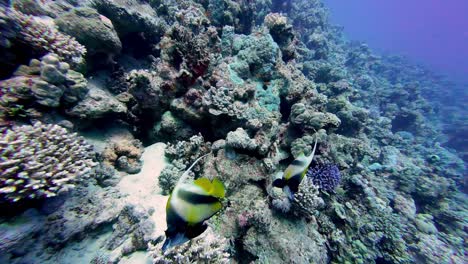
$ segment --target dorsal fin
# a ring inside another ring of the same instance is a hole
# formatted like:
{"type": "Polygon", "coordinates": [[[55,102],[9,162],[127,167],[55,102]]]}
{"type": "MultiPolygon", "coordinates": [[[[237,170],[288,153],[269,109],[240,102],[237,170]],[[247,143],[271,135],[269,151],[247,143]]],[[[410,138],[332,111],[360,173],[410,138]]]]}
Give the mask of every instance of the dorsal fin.
{"type": "MultiPolygon", "coordinates": [[[[316,134],[315,139],[314,147],[311,153],[307,158],[308,161],[309,159],[309,166],[312,161],[316,150],[316,149],[318,141],[318,137],[316,134]]],[[[317,131],[315,131],[315,129],[314,130],[316,133],[317,135],[317,131]]]]}
{"type": "Polygon", "coordinates": [[[211,152],[208,153],[202,156],[195,160],[191,166],[185,171],[179,179],[176,185],[176,186],[185,181],[188,177],[190,171],[196,164],[199,161],[203,158],[210,154],[211,152]]]}

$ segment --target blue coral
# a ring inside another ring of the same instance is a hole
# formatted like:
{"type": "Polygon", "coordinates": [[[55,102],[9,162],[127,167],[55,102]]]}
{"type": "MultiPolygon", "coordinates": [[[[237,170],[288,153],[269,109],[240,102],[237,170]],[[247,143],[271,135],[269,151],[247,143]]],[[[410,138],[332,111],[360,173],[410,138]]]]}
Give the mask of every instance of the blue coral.
{"type": "Polygon", "coordinates": [[[307,179],[311,180],[314,184],[322,190],[329,192],[333,192],[339,184],[341,179],[341,175],[339,169],[336,165],[332,164],[318,164],[314,166],[311,166],[308,170],[306,175],[307,179]]]}

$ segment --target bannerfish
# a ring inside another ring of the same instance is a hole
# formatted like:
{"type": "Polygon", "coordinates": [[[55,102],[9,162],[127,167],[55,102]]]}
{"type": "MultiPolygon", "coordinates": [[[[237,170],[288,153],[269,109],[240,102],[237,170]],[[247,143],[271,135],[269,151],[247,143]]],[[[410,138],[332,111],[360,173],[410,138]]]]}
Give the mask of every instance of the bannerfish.
{"type": "Polygon", "coordinates": [[[291,201],[294,197],[293,196],[298,190],[299,185],[306,174],[309,167],[313,159],[316,150],[317,142],[317,137],[316,137],[314,146],[312,152],[309,156],[305,156],[303,152],[287,167],[283,174],[282,178],[275,179],[273,182],[273,186],[280,188],[283,188],[283,190],[288,196],[291,201]]]}
{"type": "Polygon", "coordinates": [[[220,180],[216,179],[212,181],[206,178],[200,178],[188,184],[186,180],[191,169],[200,159],[206,156],[206,154],[196,160],[184,173],[180,178],[170,196],[166,205],[166,214],[167,230],[165,231],[166,239],[162,247],[163,252],[169,248],[182,244],[200,235],[208,228],[204,221],[210,218],[219,211],[222,207],[221,199],[225,197],[225,189],[223,184],[220,180]]]}

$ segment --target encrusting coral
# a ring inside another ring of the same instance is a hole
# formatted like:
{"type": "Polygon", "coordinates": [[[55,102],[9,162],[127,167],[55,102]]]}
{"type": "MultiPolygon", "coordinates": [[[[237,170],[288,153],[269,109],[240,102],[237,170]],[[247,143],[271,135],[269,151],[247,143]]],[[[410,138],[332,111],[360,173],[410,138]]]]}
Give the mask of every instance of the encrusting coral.
{"type": "Polygon", "coordinates": [[[57,125],[47,125],[37,122],[32,126],[26,125],[4,130],[1,137],[0,188],[0,196],[11,202],[17,202],[24,199],[35,199],[53,197],[74,187],[77,182],[86,175],[95,164],[92,159],[93,147],[85,143],[84,139],[68,132],[63,128],[57,125]]]}
{"type": "Polygon", "coordinates": [[[138,140],[133,138],[132,134],[125,134],[116,136],[110,139],[110,142],[106,146],[101,154],[104,164],[112,166],[119,170],[132,174],[138,173],[141,169],[142,163],[140,159],[144,150],[142,143],[138,140]]]}

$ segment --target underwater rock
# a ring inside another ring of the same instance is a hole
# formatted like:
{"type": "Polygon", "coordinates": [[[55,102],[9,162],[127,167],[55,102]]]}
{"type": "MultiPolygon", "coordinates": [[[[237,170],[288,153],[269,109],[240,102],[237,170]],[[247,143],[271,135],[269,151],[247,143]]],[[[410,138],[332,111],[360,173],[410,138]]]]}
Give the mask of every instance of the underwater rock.
{"type": "Polygon", "coordinates": [[[335,115],[331,113],[318,112],[305,105],[301,103],[297,103],[292,106],[291,111],[290,119],[291,123],[303,129],[314,130],[312,129],[318,130],[322,128],[328,128],[339,127],[342,121],[335,115]]]}
{"type": "Polygon", "coordinates": [[[435,235],[431,235],[421,234],[415,247],[416,253],[416,259],[423,262],[432,264],[441,263],[453,262],[454,263],[463,263],[464,261],[447,243],[440,239],[435,235]]]}
{"type": "Polygon", "coordinates": [[[270,35],[261,33],[258,35],[251,35],[247,37],[234,39],[233,47],[234,53],[237,53],[235,57],[237,61],[232,65],[232,69],[240,76],[243,76],[241,68],[238,67],[236,63],[240,63],[245,62],[250,76],[266,81],[274,79],[280,50],[278,46],[270,35]]]}
{"type": "Polygon", "coordinates": [[[187,124],[184,121],[173,115],[171,111],[167,111],[161,116],[161,121],[157,123],[152,129],[149,136],[152,139],[156,141],[161,141],[162,139],[166,139],[170,141],[189,139],[192,135],[196,134],[194,130],[187,124]]]}
{"type": "Polygon", "coordinates": [[[243,240],[243,250],[255,256],[259,259],[267,260],[272,263],[281,263],[285,262],[298,263],[327,263],[329,259],[325,244],[325,240],[323,236],[315,230],[313,224],[307,223],[303,220],[291,222],[282,217],[273,219],[269,228],[269,232],[252,228],[248,230],[243,240]],[[295,237],[301,243],[292,243],[289,238],[295,237]]]}
{"type": "Polygon", "coordinates": [[[226,146],[229,147],[243,151],[254,151],[257,147],[255,140],[251,139],[245,130],[241,128],[239,128],[235,131],[230,132],[227,134],[226,141],[226,146]]]}
{"type": "Polygon", "coordinates": [[[59,17],[54,20],[60,30],[61,31],[71,36],[75,37],[76,40],[85,46],[88,52],[88,56],[92,56],[96,54],[101,53],[108,55],[111,60],[111,56],[119,54],[122,48],[122,45],[118,36],[110,20],[97,12],[95,9],[84,7],[86,8],[77,8],[73,9],[69,12],[59,15],[59,17]]]}
{"type": "Polygon", "coordinates": [[[62,127],[55,125],[45,125],[38,122],[31,126],[25,125],[3,130],[1,142],[3,159],[0,165],[2,169],[0,176],[0,196],[10,202],[16,202],[25,199],[41,199],[55,196],[73,189],[78,181],[87,176],[92,167],[96,165],[92,160],[93,150],[82,138],[70,133],[62,127]]]}
{"type": "Polygon", "coordinates": [[[416,226],[418,229],[420,231],[426,234],[434,234],[438,233],[438,231],[436,227],[432,221],[433,220],[433,216],[428,214],[417,214],[415,219],[414,219],[416,226]]]}
{"type": "Polygon", "coordinates": [[[416,206],[414,200],[410,197],[405,197],[399,194],[397,194],[394,199],[394,209],[398,212],[411,219],[413,219],[416,215],[416,206]]]}
{"type": "MultiPolygon", "coordinates": [[[[463,104],[446,104],[464,96],[462,89],[451,91],[449,83],[420,66],[413,65],[398,57],[375,55],[368,45],[346,40],[341,29],[329,23],[326,6],[322,0],[271,1],[195,0],[97,0],[89,1],[67,0],[52,1],[12,0],[9,8],[0,8],[0,98],[0,130],[34,120],[55,124],[68,119],[76,125],[61,124],[71,129],[82,129],[87,124],[94,124],[93,132],[84,131],[101,149],[93,178],[80,182],[74,191],[46,200],[39,213],[30,215],[44,221],[39,228],[18,220],[5,228],[8,219],[0,218],[0,262],[16,264],[57,262],[126,263],[218,262],[267,263],[464,263],[467,200],[461,191],[464,187],[463,140],[463,104]],[[189,177],[221,178],[227,188],[223,210],[208,221],[215,242],[210,243],[204,235],[163,254],[160,250],[164,229],[164,208],[169,194],[182,173],[198,158],[208,153],[191,171],[189,177]],[[271,182],[294,157],[311,151],[316,136],[318,143],[314,163],[336,165],[342,177],[338,188],[336,168],[326,165],[324,171],[315,172],[331,180],[314,181],[306,177],[292,201],[280,188],[272,188],[271,182]],[[162,156],[162,144],[142,154],[141,140],[147,143],[163,140],[170,143],[162,156]],[[74,69],[84,70],[85,45],[88,50],[90,83],[74,69]],[[129,132],[124,136],[107,133],[108,123],[129,132]],[[147,242],[157,245],[148,249],[147,242]],[[144,259],[149,250],[151,259],[144,259]]],[[[26,201],[36,207],[38,201],[26,201]]]]}
{"type": "Polygon", "coordinates": [[[137,70],[132,70],[127,76],[127,80],[129,88],[129,92],[138,103],[130,109],[136,116],[143,115],[146,117],[154,119],[159,119],[164,112],[168,107],[170,101],[175,98],[175,93],[178,92],[175,81],[177,73],[169,66],[162,64],[158,64],[157,71],[137,70]]]}
{"type": "Polygon", "coordinates": [[[174,188],[178,180],[181,176],[186,168],[186,167],[182,161],[178,160],[174,160],[169,164],[165,167],[158,178],[158,185],[161,189],[163,194],[170,194],[174,188]]]}
{"type": "Polygon", "coordinates": [[[50,52],[57,54],[60,59],[74,66],[76,66],[83,63],[83,58],[86,53],[85,47],[83,46],[73,38],[58,31],[55,25],[43,19],[37,17],[26,15],[20,12],[7,8],[0,7],[0,17],[6,18],[4,20],[9,24],[11,29],[18,29],[15,40],[20,42],[28,46],[37,51],[40,55],[44,55],[50,52]]]}
{"type": "Polygon", "coordinates": [[[188,86],[194,83],[197,78],[204,75],[209,68],[212,57],[213,52],[217,47],[219,40],[217,33],[214,27],[209,27],[197,34],[195,34],[188,29],[179,25],[175,25],[167,32],[165,37],[161,41],[159,45],[161,48],[161,58],[163,61],[172,65],[179,71],[179,82],[183,85],[188,86]]]}
{"type": "Polygon", "coordinates": [[[296,48],[295,46],[297,41],[294,41],[295,37],[293,30],[293,26],[287,22],[287,17],[278,13],[269,13],[264,20],[264,25],[268,28],[271,35],[280,48],[282,52],[282,57],[284,61],[287,61],[296,58],[296,48]]]}
{"type": "Polygon", "coordinates": [[[98,185],[102,187],[114,186],[119,182],[120,178],[120,176],[118,172],[114,167],[107,164],[102,163],[98,163],[100,164],[95,168],[94,175],[93,175],[96,180],[98,185]]]}
{"type": "Polygon", "coordinates": [[[149,214],[144,208],[133,205],[125,205],[116,220],[116,222],[113,226],[113,231],[111,237],[108,238],[105,244],[107,249],[112,250],[117,248],[123,244],[122,255],[128,255],[134,251],[147,249],[148,242],[156,240],[153,236],[154,223],[149,220],[149,214]]]}
{"type": "MultiPolygon", "coordinates": [[[[170,193],[178,180],[185,170],[198,158],[210,152],[210,146],[209,142],[205,142],[204,138],[200,135],[196,135],[185,141],[177,141],[177,143],[169,144],[165,150],[165,155],[170,162],[162,171],[160,175],[158,184],[164,193],[170,193]]],[[[203,170],[203,165],[207,158],[203,158],[191,171],[190,174],[199,173],[203,170]]]]}
{"type": "Polygon", "coordinates": [[[89,91],[84,99],[74,106],[66,111],[67,115],[87,119],[97,119],[105,117],[110,115],[123,114],[127,112],[127,108],[124,104],[119,101],[108,92],[99,88],[99,86],[91,82],[90,81],[89,86],[89,91]]]}
{"type": "MultiPolygon", "coordinates": [[[[165,151],[165,155],[171,160],[181,160],[187,167],[192,163],[198,158],[210,152],[210,143],[205,141],[205,140],[201,134],[198,135],[195,135],[189,138],[189,140],[183,141],[179,141],[175,143],[168,145],[165,151]]],[[[200,163],[204,163],[201,160],[200,163]]]]}
{"type": "Polygon", "coordinates": [[[0,249],[2,253],[1,255],[12,252],[12,251],[17,255],[23,255],[18,253],[22,251],[27,251],[27,247],[31,245],[34,236],[39,232],[43,232],[43,226],[46,220],[44,216],[39,213],[36,209],[29,209],[21,215],[16,217],[10,221],[2,221],[0,224],[0,249]]]}
{"type": "Polygon", "coordinates": [[[102,192],[102,188],[91,185],[85,188],[80,186],[75,195],[69,197],[61,207],[56,211],[48,216],[44,238],[48,245],[59,248],[64,246],[68,242],[76,238],[85,237],[87,232],[106,226],[111,225],[118,217],[125,205],[123,197],[117,190],[111,190],[107,192],[102,192]]]}
{"type": "Polygon", "coordinates": [[[111,20],[117,32],[125,44],[126,38],[130,41],[132,37],[141,41],[148,42],[148,44],[157,44],[166,30],[167,25],[164,20],[160,18],[148,3],[135,0],[115,0],[115,1],[99,0],[93,1],[92,6],[98,10],[98,12],[111,20]]]}
{"type": "Polygon", "coordinates": [[[21,105],[26,108],[33,107],[35,103],[48,107],[57,107],[61,106],[66,107],[83,99],[88,92],[87,82],[83,75],[70,69],[68,64],[60,61],[59,57],[54,54],[49,54],[38,60],[34,59],[30,61],[29,66],[23,65],[14,73],[15,77],[0,82],[0,89],[2,92],[2,106],[7,110],[21,105]]]}
{"type": "Polygon", "coordinates": [[[246,184],[250,181],[261,181],[265,179],[267,174],[265,167],[262,161],[254,157],[251,157],[247,155],[238,154],[233,158],[229,158],[226,150],[219,150],[216,156],[212,158],[210,157],[204,165],[204,172],[206,177],[211,178],[219,178],[225,185],[227,189],[233,190],[242,185],[246,184]]]}

